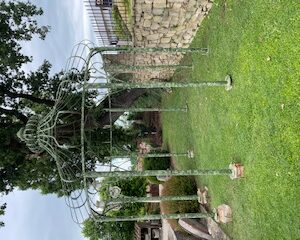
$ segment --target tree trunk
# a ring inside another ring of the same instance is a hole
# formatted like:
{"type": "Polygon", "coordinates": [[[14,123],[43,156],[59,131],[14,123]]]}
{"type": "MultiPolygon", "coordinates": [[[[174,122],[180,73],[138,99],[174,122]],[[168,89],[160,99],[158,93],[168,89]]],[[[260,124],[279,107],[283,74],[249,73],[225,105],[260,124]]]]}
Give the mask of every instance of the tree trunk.
{"type": "Polygon", "coordinates": [[[0,107],[0,113],[8,115],[17,117],[18,119],[24,123],[26,123],[28,119],[25,115],[16,110],[10,109],[12,110],[8,109],[7,109],[0,107]]]}
{"type": "MultiPolygon", "coordinates": [[[[134,89],[130,90],[126,90],[119,93],[111,96],[111,107],[126,108],[130,107],[138,98],[148,91],[145,89],[134,89]]],[[[15,97],[15,98],[19,97],[28,99],[38,103],[42,103],[51,106],[54,104],[54,101],[37,98],[31,95],[26,94],[12,93],[10,91],[9,95],[15,97]]],[[[1,113],[16,117],[23,122],[26,123],[28,119],[25,115],[18,111],[13,109],[12,110],[6,109],[0,107],[0,113],[1,113]]],[[[102,113],[98,119],[95,119],[97,127],[102,128],[105,126],[110,124],[110,114],[108,111],[102,113]]],[[[112,124],[125,112],[111,112],[111,118],[112,124]]],[[[109,100],[107,96],[103,101],[98,108],[102,109],[103,108],[109,108],[109,100]]],[[[87,125],[91,124],[90,128],[93,128],[93,120],[87,120],[87,125]]]]}
{"type": "MultiPolygon", "coordinates": [[[[111,107],[123,108],[127,108],[131,106],[138,98],[147,92],[147,90],[145,89],[132,89],[130,90],[126,90],[116,95],[112,95],[111,98],[111,107]]],[[[95,120],[101,129],[102,128],[106,125],[110,125],[110,114],[107,110],[107,112],[103,112],[99,118],[95,120]]],[[[111,115],[111,120],[113,124],[124,112],[112,112],[111,115]]],[[[109,102],[108,98],[106,98],[99,107],[104,108],[109,108],[109,102]]]]}
{"type": "Polygon", "coordinates": [[[47,99],[39,98],[34,96],[30,94],[19,93],[10,91],[3,86],[0,86],[0,91],[5,97],[5,95],[11,98],[22,98],[27,99],[33,102],[47,105],[48,106],[53,106],[55,102],[55,101],[47,99]]]}

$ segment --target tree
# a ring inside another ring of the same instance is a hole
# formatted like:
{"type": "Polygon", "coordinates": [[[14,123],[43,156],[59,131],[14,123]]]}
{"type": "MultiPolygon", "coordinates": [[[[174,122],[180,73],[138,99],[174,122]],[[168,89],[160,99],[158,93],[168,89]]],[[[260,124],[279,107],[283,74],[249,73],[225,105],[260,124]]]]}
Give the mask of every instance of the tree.
{"type": "Polygon", "coordinates": [[[57,171],[56,164],[49,156],[45,154],[38,156],[33,155],[26,146],[17,139],[16,134],[22,124],[17,122],[8,122],[10,121],[3,122],[3,119],[0,119],[0,137],[1,141],[0,148],[0,186],[1,192],[7,194],[17,186],[22,190],[30,188],[33,189],[40,189],[42,193],[46,194],[49,193],[56,193],[62,196],[60,180],[57,171]]]}
{"type": "Polygon", "coordinates": [[[134,222],[108,222],[100,223],[96,222],[93,218],[88,218],[88,219],[84,221],[83,226],[82,232],[83,236],[89,239],[90,240],[107,240],[120,239],[124,239],[128,240],[133,239],[134,229],[134,222]]]}
{"type": "Polygon", "coordinates": [[[93,218],[88,218],[88,219],[84,221],[83,226],[82,232],[83,236],[90,239],[91,240],[106,240],[107,238],[100,236],[102,235],[101,226],[98,226],[98,225],[94,220],[93,218]]]}
{"type": "MultiPolygon", "coordinates": [[[[6,204],[5,202],[4,204],[0,206],[0,216],[5,214],[6,204]]],[[[6,224],[2,221],[0,221],[0,227],[4,227],[5,225],[6,224]]]]}
{"type": "Polygon", "coordinates": [[[1,58],[0,67],[0,73],[7,73],[11,71],[18,71],[22,64],[27,63],[32,60],[30,57],[22,54],[21,51],[21,47],[19,41],[30,41],[34,35],[38,35],[41,39],[45,39],[46,35],[49,30],[49,26],[38,26],[37,21],[33,19],[33,17],[44,14],[41,8],[38,8],[34,5],[28,2],[11,1],[9,2],[2,0],[0,3],[0,17],[1,15],[0,30],[1,39],[0,42],[0,60],[1,58]]]}
{"type": "Polygon", "coordinates": [[[51,162],[43,156],[38,156],[37,161],[31,161],[32,156],[24,144],[19,142],[16,137],[16,133],[21,126],[27,122],[28,114],[33,111],[39,112],[54,104],[53,97],[59,82],[60,73],[50,77],[49,72],[52,65],[46,60],[37,71],[26,74],[21,68],[23,64],[30,62],[32,58],[23,54],[22,55],[20,41],[30,41],[35,34],[43,40],[49,30],[49,26],[39,26],[34,18],[35,16],[43,14],[43,10],[30,3],[14,1],[9,2],[1,0],[0,5],[0,92],[0,123],[1,127],[0,134],[1,143],[0,148],[0,170],[1,174],[0,185],[0,191],[6,194],[17,186],[21,189],[31,188],[35,189],[39,186],[43,186],[43,193],[53,192],[57,191],[50,180],[56,173],[51,169],[55,169],[55,163],[51,162]]]}
{"type": "Polygon", "coordinates": [[[20,68],[25,64],[32,61],[32,57],[25,55],[21,52],[22,48],[19,41],[30,41],[35,35],[44,40],[49,29],[49,26],[39,26],[34,17],[43,14],[43,10],[28,2],[11,1],[9,2],[2,0],[0,4],[0,55],[0,114],[3,114],[15,117],[21,121],[26,122],[27,118],[24,112],[25,106],[30,108],[34,104],[44,104],[50,106],[54,103],[51,97],[55,91],[61,74],[57,74],[51,77],[49,75],[51,64],[46,60],[37,71],[27,74],[20,68]]]}
{"type": "MultiPolygon", "coordinates": [[[[45,60],[41,66],[35,71],[25,73],[21,67],[32,60],[32,57],[22,54],[20,41],[30,41],[35,34],[43,40],[49,30],[49,26],[39,26],[34,17],[43,14],[42,9],[38,8],[29,2],[25,3],[16,1],[7,2],[2,0],[0,3],[0,64],[0,123],[1,127],[0,134],[1,138],[0,149],[0,191],[6,193],[13,190],[17,185],[20,189],[41,189],[43,193],[55,193],[62,195],[60,180],[57,170],[56,163],[46,153],[36,154],[32,154],[26,146],[16,138],[16,134],[19,128],[25,124],[32,113],[36,113],[47,112],[54,104],[55,95],[59,84],[61,81],[62,72],[50,76],[51,64],[45,60]]],[[[139,97],[145,93],[144,88],[130,91],[123,91],[112,97],[113,106],[128,107],[139,97]]],[[[98,115],[96,122],[98,128],[101,128],[108,124],[109,114],[106,112],[98,115]]],[[[112,119],[114,123],[122,113],[114,113],[112,119]]],[[[107,105],[107,98],[99,108],[100,110],[107,105]]]]}
{"type": "MultiPolygon", "coordinates": [[[[134,227],[135,222],[106,222],[100,223],[91,218],[89,218],[84,222],[82,231],[83,235],[91,240],[122,239],[133,239],[134,227]]],[[[116,186],[120,187],[122,191],[121,194],[125,196],[135,196],[140,197],[145,196],[147,182],[145,178],[137,177],[129,179],[106,178],[101,182],[100,195],[100,199],[106,200],[109,198],[108,194],[108,190],[109,186],[116,186]]],[[[129,203],[123,205],[120,209],[116,210],[114,208],[105,212],[105,215],[111,217],[124,216],[137,215],[141,214],[144,210],[144,203],[129,203]]]]}

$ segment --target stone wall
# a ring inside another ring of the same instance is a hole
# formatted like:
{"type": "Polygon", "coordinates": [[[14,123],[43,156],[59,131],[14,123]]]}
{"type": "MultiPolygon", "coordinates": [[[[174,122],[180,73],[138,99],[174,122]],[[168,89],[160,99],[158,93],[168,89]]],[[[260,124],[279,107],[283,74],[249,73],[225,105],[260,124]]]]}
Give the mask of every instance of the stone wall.
{"type": "Polygon", "coordinates": [[[117,54],[108,54],[104,55],[104,60],[105,66],[110,67],[112,70],[117,65],[129,66],[127,70],[121,73],[132,74],[133,80],[135,81],[140,80],[144,81],[155,80],[168,80],[172,76],[174,69],[170,68],[157,69],[149,67],[149,69],[141,70],[130,70],[130,66],[144,66],[167,65],[174,65],[179,63],[182,57],[182,54],[176,53],[140,53],[132,54],[121,53],[117,54]]]}
{"type": "MultiPolygon", "coordinates": [[[[193,39],[198,28],[212,6],[212,0],[133,0],[133,11],[134,15],[133,32],[133,45],[136,47],[141,47],[154,48],[158,47],[165,48],[188,48],[193,39]]],[[[180,63],[183,55],[178,53],[140,53],[133,55],[121,54],[114,56],[107,57],[106,63],[114,62],[114,64],[131,65],[141,65],[145,66],[156,65],[175,65],[180,63]]],[[[158,70],[153,69],[144,71],[132,71],[135,80],[140,80],[144,81],[151,80],[167,80],[174,74],[174,69],[167,68],[158,70]]]]}
{"type": "Polygon", "coordinates": [[[212,1],[208,0],[135,0],[134,7],[134,30],[133,28],[134,36],[134,45],[137,47],[157,47],[172,48],[181,47],[185,48],[189,46],[194,37],[199,26],[204,18],[208,13],[212,6],[212,1]]]}

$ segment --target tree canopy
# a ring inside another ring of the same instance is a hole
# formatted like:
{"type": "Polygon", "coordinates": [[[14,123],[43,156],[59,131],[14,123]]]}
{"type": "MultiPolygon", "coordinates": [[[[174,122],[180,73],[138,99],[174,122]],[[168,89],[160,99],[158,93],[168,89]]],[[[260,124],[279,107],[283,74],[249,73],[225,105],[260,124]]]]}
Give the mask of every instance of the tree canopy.
{"type": "MultiPolygon", "coordinates": [[[[99,240],[122,239],[133,239],[134,229],[134,222],[108,222],[100,223],[95,221],[91,217],[84,222],[82,231],[83,235],[91,240],[99,240]]],[[[145,196],[147,182],[146,178],[137,177],[129,179],[124,179],[108,178],[104,179],[101,183],[101,187],[99,190],[100,198],[104,200],[110,197],[107,195],[109,186],[116,186],[120,187],[122,191],[121,194],[125,196],[133,196],[140,197],[145,196]]],[[[143,203],[128,203],[122,205],[120,209],[117,210],[113,208],[105,214],[112,217],[117,216],[125,216],[138,215],[143,214],[145,210],[143,203]]]]}
{"type": "Polygon", "coordinates": [[[0,137],[1,141],[0,148],[0,170],[1,174],[0,185],[0,191],[6,194],[11,191],[17,186],[21,189],[38,188],[44,193],[56,192],[58,188],[57,183],[52,182],[56,174],[55,164],[44,156],[36,156],[30,153],[26,146],[16,138],[16,134],[20,127],[27,122],[28,115],[33,112],[39,112],[44,110],[53,105],[53,98],[59,82],[60,73],[50,76],[51,65],[46,59],[37,70],[26,73],[22,68],[23,65],[32,61],[32,57],[23,54],[22,49],[21,42],[30,41],[35,35],[44,40],[49,29],[49,26],[40,26],[34,18],[43,14],[43,10],[28,2],[9,1],[1,1],[0,4],[0,103],[0,126],[1,124],[0,137]]]}
{"type": "Polygon", "coordinates": [[[40,26],[34,18],[35,17],[43,14],[43,10],[28,2],[9,1],[9,2],[1,0],[0,5],[0,56],[0,113],[7,115],[13,116],[25,123],[27,119],[24,113],[25,106],[30,108],[33,104],[41,103],[48,105],[54,104],[51,100],[51,96],[55,90],[59,79],[59,74],[52,77],[49,76],[51,65],[46,59],[37,70],[26,74],[22,68],[23,65],[32,61],[32,57],[22,53],[22,49],[21,42],[29,42],[35,35],[43,40],[50,28],[49,26],[40,26]]]}
{"type": "MultiPolygon", "coordinates": [[[[1,205],[0,208],[0,216],[5,214],[6,204],[7,203],[5,203],[1,205]]],[[[0,227],[4,227],[5,225],[6,224],[2,221],[0,221],[0,227]]]]}
{"type": "MultiPolygon", "coordinates": [[[[29,41],[35,36],[45,40],[46,35],[49,30],[49,26],[40,26],[35,19],[35,17],[43,14],[43,10],[28,2],[8,1],[1,0],[0,3],[0,108],[1,141],[0,146],[1,151],[0,156],[1,159],[0,164],[1,177],[0,182],[0,192],[7,193],[17,187],[21,189],[41,189],[43,193],[56,193],[61,196],[61,187],[55,163],[52,159],[45,154],[32,154],[25,145],[16,138],[16,134],[19,128],[27,122],[29,116],[34,113],[38,114],[45,111],[47,112],[53,106],[56,92],[59,84],[61,81],[62,72],[50,76],[51,65],[46,59],[37,70],[27,73],[22,68],[23,65],[32,61],[32,57],[23,54],[21,42],[29,41]]],[[[145,89],[134,89],[129,91],[122,91],[111,97],[113,106],[118,107],[128,107],[138,98],[146,92],[145,89]]],[[[109,123],[110,118],[108,112],[102,112],[100,108],[107,107],[108,103],[106,98],[98,108],[100,114],[95,114],[96,118],[96,124],[99,129],[95,132],[96,134],[109,123]]],[[[126,141],[132,140],[133,136],[119,129],[114,129],[117,140],[121,145],[126,141]]],[[[115,122],[122,113],[112,113],[112,121],[115,122]]],[[[103,150],[103,154],[108,152],[103,150]]]]}

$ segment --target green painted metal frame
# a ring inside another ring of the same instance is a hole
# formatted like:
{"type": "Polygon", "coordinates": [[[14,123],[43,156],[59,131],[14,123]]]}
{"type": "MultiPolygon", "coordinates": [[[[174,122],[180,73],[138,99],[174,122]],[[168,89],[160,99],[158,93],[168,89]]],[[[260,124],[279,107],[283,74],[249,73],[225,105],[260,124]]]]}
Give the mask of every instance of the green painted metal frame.
{"type": "Polygon", "coordinates": [[[86,172],[83,176],[86,178],[112,177],[123,178],[139,177],[158,176],[166,177],[177,176],[207,176],[224,175],[228,175],[228,176],[232,174],[232,170],[230,169],[195,169],[193,170],[156,170],[134,171],[118,171],[108,172],[110,171],[104,172],[106,171],[100,172],[101,171],[95,172],[97,171],[91,172],[86,172]]]}
{"type": "Polygon", "coordinates": [[[121,46],[117,47],[96,47],[91,49],[92,54],[97,53],[109,52],[138,53],[199,53],[205,55],[209,54],[209,49],[207,48],[137,48],[129,46],[121,46]]]}
{"type": "Polygon", "coordinates": [[[193,88],[214,87],[225,87],[230,83],[227,81],[206,81],[189,83],[171,82],[162,82],[155,81],[151,82],[133,82],[111,83],[88,83],[87,85],[87,89],[108,89],[106,88],[113,89],[130,89],[143,88],[147,89],[164,88],[193,88]]]}
{"type": "Polygon", "coordinates": [[[191,158],[189,153],[154,153],[141,154],[136,152],[133,152],[127,155],[116,155],[108,156],[104,157],[106,161],[107,160],[117,159],[124,158],[131,158],[129,159],[135,158],[139,156],[141,156],[144,158],[157,158],[174,157],[187,157],[191,158]]]}
{"type": "Polygon", "coordinates": [[[98,222],[108,222],[127,221],[142,221],[153,220],[170,219],[174,219],[193,218],[191,219],[198,218],[209,218],[214,217],[215,214],[213,213],[184,213],[178,214],[174,213],[176,214],[163,214],[147,215],[141,216],[135,215],[137,216],[119,217],[121,216],[115,217],[106,217],[96,218],[95,221],[98,222]]]}
{"type": "Polygon", "coordinates": [[[187,106],[182,108],[103,108],[104,111],[117,112],[187,112],[188,110],[187,106]]]}
{"type": "Polygon", "coordinates": [[[184,196],[163,196],[145,197],[127,197],[127,196],[116,198],[109,199],[108,203],[123,203],[121,204],[128,203],[158,203],[168,201],[198,201],[199,197],[198,195],[188,195],[184,196]]]}
{"type": "MultiPolygon", "coordinates": [[[[163,82],[155,81],[146,83],[140,82],[121,82],[114,83],[110,82],[104,83],[85,83],[86,89],[123,89],[144,88],[148,89],[155,88],[189,88],[194,87],[198,88],[200,87],[225,86],[225,88],[231,85],[231,79],[228,75],[224,81],[210,82],[178,83],[174,82],[163,82]]],[[[181,171],[175,170],[156,170],[139,172],[137,171],[124,171],[102,172],[83,172],[83,176],[85,179],[89,178],[110,177],[118,177],[125,178],[123,177],[154,176],[163,176],[167,177],[174,176],[188,176],[211,175],[231,175],[233,170],[227,169],[208,169],[206,170],[185,170],[181,171]]],[[[183,214],[164,214],[140,216],[120,217],[103,217],[94,220],[101,222],[128,221],[138,221],[148,220],[169,219],[192,218],[206,218],[214,216],[210,213],[205,214],[201,213],[187,213],[183,214]]],[[[204,54],[208,53],[208,49],[164,49],[166,48],[158,49],[134,48],[127,47],[121,48],[112,49],[117,52],[136,53],[149,53],[166,52],[179,53],[196,52],[204,54]]],[[[198,196],[180,196],[178,197],[161,197],[149,199],[150,198],[135,198],[121,199],[128,202],[137,201],[141,202],[154,201],[175,201],[180,199],[183,200],[198,199],[198,196]]],[[[120,112],[125,110],[132,111],[163,111],[163,109],[115,109],[116,112],[120,112]]],[[[181,154],[147,154],[142,157],[163,157],[173,155],[179,156],[181,154]]],[[[95,48],[94,51],[103,53],[103,52],[113,50],[110,48],[95,48]]],[[[128,156],[109,156],[110,159],[122,157],[129,157],[136,156],[136,154],[132,154],[128,156]]],[[[140,70],[144,67],[134,67],[129,70],[140,70]]],[[[111,113],[114,111],[111,107],[105,110],[111,113]]],[[[119,200],[109,200],[115,203],[120,203],[119,200]]],[[[188,154],[182,154],[182,156],[188,156],[188,154]]],[[[83,140],[81,144],[85,144],[83,140]]]]}
{"type": "MultiPolygon", "coordinates": [[[[224,81],[220,81],[210,82],[211,81],[186,83],[182,82],[166,82],[154,81],[146,83],[140,82],[115,82],[93,83],[88,82],[90,74],[91,59],[98,54],[103,54],[112,52],[133,54],[138,53],[195,53],[207,55],[209,50],[205,48],[134,48],[125,46],[123,47],[98,47],[88,48],[89,52],[87,57],[77,56],[80,60],[84,61],[85,67],[84,77],[81,87],[82,92],[81,97],[81,112],[65,111],[62,99],[64,88],[68,87],[72,80],[64,80],[60,86],[56,101],[52,110],[42,118],[32,118],[24,132],[19,133],[21,139],[26,141],[26,143],[31,150],[35,152],[46,151],[54,158],[57,163],[59,175],[64,186],[67,187],[75,180],[65,175],[64,170],[59,168],[63,165],[61,156],[68,157],[64,151],[68,151],[74,148],[79,148],[81,152],[81,173],[71,177],[78,178],[83,178],[84,190],[87,200],[83,202],[91,209],[93,209],[88,198],[89,192],[88,179],[95,179],[101,177],[115,177],[162,176],[166,177],[175,176],[226,175],[231,175],[233,171],[230,169],[218,169],[170,170],[155,170],[139,172],[137,171],[130,171],[86,172],[85,137],[85,116],[87,91],[90,89],[109,89],[109,92],[116,89],[151,88],[189,88],[224,86],[227,88],[231,87],[232,81],[229,75],[224,81]],[[54,136],[54,129],[60,114],[80,114],[80,133],[81,137],[80,142],[80,146],[71,146],[59,143],[54,136]],[[54,151],[61,150],[60,155],[54,151]]],[[[101,216],[94,220],[101,222],[124,221],[135,221],[165,219],[196,218],[203,218],[212,217],[211,213],[206,214],[202,213],[186,213],[182,214],[166,214],[141,216],[119,217],[114,218],[105,216],[101,216]]],[[[132,197],[121,199],[111,200],[111,202],[117,203],[122,200],[122,203],[127,202],[170,201],[196,200],[198,196],[169,196],[146,198],[148,197],[140,198],[132,197]]],[[[127,111],[132,112],[153,111],[164,112],[186,112],[188,108],[172,108],[168,109],[158,108],[112,108],[111,100],[109,94],[109,108],[103,109],[110,112],[110,129],[112,129],[111,113],[127,111]]],[[[144,157],[189,156],[189,153],[162,153],[154,154],[150,153],[141,155],[144,157]]],[[[191,67],[182,65],[163,65],[159,66],[150,66],[153,68],[180,68],[191,67]]],[[[109,159],[121,157],[130,157],[137,156],[137,153],[133,153],[128,156],[108,156],[109,159]]],[[[132,66],[131,70],[144,70],[146,66],[132,66]]],[[[74,205],[70,205],[73,210],[80,209],[83,205],[74,205]]],[[[112,153],[112,130],[110,130],[110,135],[111,155],[112,153]]],[[[77,201],[80,196],[70,199],[77,201]]],[[[125,69],[124,66],[120,66],[119,70],[125,69]]],[[[109,76],[106,80],[110,81],[109,76]]],[[[74,68],[69,69],[74,70],[74,68]]]]}

